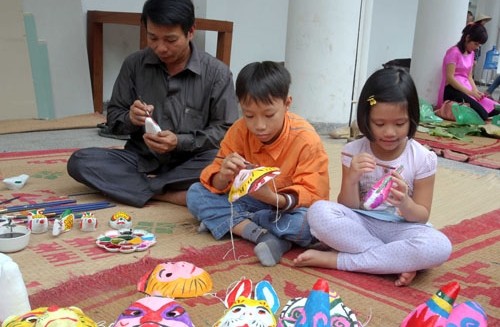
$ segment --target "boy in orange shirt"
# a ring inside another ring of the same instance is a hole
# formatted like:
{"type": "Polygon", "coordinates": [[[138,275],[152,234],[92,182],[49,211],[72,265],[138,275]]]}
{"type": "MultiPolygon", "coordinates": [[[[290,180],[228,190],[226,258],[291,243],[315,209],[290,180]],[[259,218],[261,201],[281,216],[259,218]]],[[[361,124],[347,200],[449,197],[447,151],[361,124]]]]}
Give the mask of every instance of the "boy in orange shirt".
{"type": "Polygon", "coordinates": [[[200,178],[201,182],[193,184],[189,189],[187,195],[187,206],[190,211],[201,223],[200,228],[209,230],[216,239],[221,239],[232,229],[233,233],[256,244],[254,252],[263,266],[274,266],[279,262],[283,254],[289,250],[293,243],[304,247],[310,245],[313,239],[306,218],[307,208],[315,201],[329,198],[328,158],[320,138],[313,127],[303,118],[288,111],[292,101],[289,91],[291,80],[290,74],[282,64],[266,61],[251,63],[244,67],[239,74],[236,81],[236,94],[239,100],[243,115],[227,132],[221,144],[217,159],[203,170],[200,178]],[[235,177],[241,169],[245,168],[248,162],[258,166],[279,167],[281,172],[273,181],[266,184],[259,189],[233,202],[233,215],[231,219],[231,206],[227,194],[235,177]]]}

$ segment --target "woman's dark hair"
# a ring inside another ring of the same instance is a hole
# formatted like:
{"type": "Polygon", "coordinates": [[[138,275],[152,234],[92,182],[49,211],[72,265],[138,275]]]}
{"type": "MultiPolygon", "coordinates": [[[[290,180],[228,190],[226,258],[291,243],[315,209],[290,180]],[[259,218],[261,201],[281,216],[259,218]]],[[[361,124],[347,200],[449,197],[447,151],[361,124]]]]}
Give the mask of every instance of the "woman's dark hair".
{"type": "Polygon", "coordinates": [[[288,70],[281,63],[269,61],[251,63],[247,65],[240,71],[236,80],[236,94],[240,102],[247,102],[251,101],[259,103],[271,104],[277,99],[281,99],[285,101],[289,93],[289,89],[291,82],[291,76],[288,70]]]}
{"type": "Polygon", "coordinates": [[[488,34],[486,28],[482,24],[478,23],[469,24],[463,29],[461,38],[457,45],[457,46],[462,53],[466,52],[465,46],[466,42],[477,42],[484,45],[488,39],[488,34]],[[469,37],[467,40],[467,36],[469,37]]]}
{"type": "Polygon", "coordinates": [[[373,103],[372,99],[379,103],[400,103],[407,107],[410,127],[409,126],[408,138],[413,138],[419,124],[420,114],[420,110],[418,94],[415,85],[411,76],[406,70],[396,67],[389,67],[374,72],[367,80],[361,92],[359,99],[357,113],[357,120],[360,131],[371,141],[374,141],[370,126],[370,113],[373,103]]]}
{"type": "Polygon", "coordinates": [[[141,19],[142,25],[143,23],[146,28],[148,19],[155,24],[162,25],[180,25],[185,35],[187,35],[188,31],[195,23],[195,19],[194,6],[191,0],[147,0],[144,4],[141,19]]]}

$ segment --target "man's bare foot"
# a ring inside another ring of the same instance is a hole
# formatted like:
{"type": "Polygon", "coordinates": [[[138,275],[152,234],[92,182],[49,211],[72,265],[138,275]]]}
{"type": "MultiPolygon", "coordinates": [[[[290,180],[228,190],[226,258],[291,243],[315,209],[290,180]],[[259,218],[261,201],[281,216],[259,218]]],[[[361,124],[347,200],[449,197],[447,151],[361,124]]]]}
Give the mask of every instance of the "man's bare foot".
{"type": "Polygon", "coordinates": [[[407,286],[412,282],[416,275],[416,271],[412,272],[408,272],[402,273],[398,276],[398,278],[395,282],[395,286],[401,287],[402,286],[407,286]]]}
{"type": "Polygon", "coordinates": [[[327,251],[320,251],[312,249],[309,249],[297,256],[293,261],[295,266],[303,267],[308,266],[336,269],[337,267],[337,254],[339,253],[333,250],[327,251]]]}
{"type": "Polygon", "coordinates": [[[153,199],[170,203],[182,206],[186,206],[186,195],[187,191],[170,191],[163,194],[160,194],[153,196],[153,199]]]}

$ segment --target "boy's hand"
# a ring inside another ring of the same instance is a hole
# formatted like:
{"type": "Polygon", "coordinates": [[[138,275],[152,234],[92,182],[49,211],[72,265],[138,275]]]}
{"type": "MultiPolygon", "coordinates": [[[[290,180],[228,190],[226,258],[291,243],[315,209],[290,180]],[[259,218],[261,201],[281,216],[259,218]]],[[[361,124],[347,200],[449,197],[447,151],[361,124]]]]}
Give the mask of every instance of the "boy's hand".
{"type": "Polygon", "coordinates": [[[246,168],[247,162],[242,156],[237,153],[231,153],[224,158],[221,164],[220,170],[214,179],[214,186],[219,189],[223,189],[233,180],[240,170],[246,168]]]}

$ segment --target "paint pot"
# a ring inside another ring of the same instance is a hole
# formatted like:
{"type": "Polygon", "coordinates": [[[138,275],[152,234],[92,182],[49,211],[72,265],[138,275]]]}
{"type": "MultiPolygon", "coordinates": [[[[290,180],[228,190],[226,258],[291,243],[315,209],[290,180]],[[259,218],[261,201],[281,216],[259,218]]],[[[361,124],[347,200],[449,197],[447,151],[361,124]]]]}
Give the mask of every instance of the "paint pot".
{"type": "Polygon", "coordinates": [[[5,225],[0,227],[0,252],[6,253],[15,252],[19,251],[25,248],[29,243],[31,232],[27,227],[23,226],[13,226],[5,225]]]}

